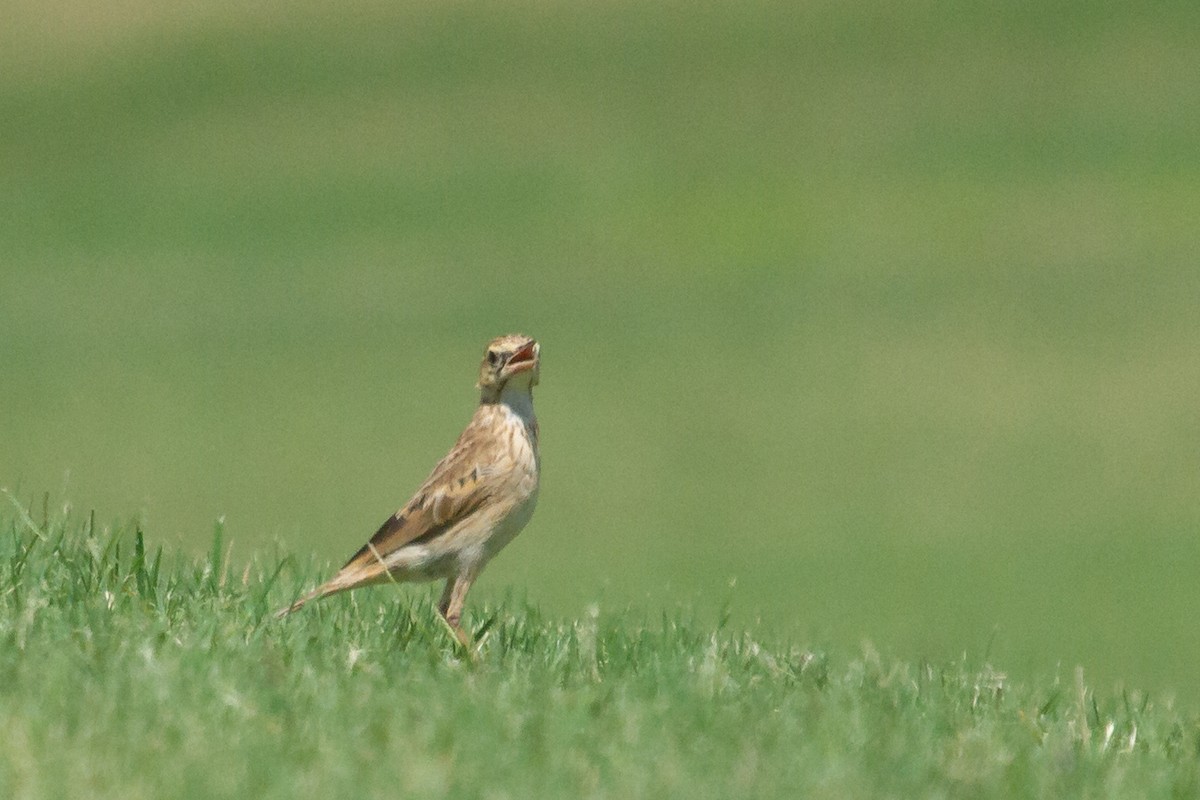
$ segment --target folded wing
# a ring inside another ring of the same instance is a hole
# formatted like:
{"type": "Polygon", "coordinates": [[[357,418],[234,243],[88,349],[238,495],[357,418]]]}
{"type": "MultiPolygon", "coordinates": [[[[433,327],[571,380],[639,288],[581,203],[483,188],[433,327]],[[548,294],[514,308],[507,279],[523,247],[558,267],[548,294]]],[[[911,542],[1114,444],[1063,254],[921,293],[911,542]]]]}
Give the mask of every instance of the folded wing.
{"type": "Polygon", "coordinates": [[[331,579],[280,612],[280,616],[296,610],[309,601],[361,586],[386,581],[389,557],[406,546],[431,542],[475,513],[488,500],[488,488],[483,479],[486,470],[480,462],[480,454],[462,446],[461,438],[459,444],[434,468],[433,472],[408,503],[386,520],[374,535],[331,579]]]}

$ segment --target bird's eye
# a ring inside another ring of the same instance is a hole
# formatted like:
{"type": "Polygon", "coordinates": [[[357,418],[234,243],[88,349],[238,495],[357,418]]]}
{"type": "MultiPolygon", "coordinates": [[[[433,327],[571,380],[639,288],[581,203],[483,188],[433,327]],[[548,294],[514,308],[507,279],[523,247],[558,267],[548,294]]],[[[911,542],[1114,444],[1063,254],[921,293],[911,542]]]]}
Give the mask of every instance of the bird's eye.
{"type": "Polygon", "coordinates": [[[488,351],[486,357],[487,361],[490,366],[496,366],[500,359],[499,354],[495,351],[488,351]]]}

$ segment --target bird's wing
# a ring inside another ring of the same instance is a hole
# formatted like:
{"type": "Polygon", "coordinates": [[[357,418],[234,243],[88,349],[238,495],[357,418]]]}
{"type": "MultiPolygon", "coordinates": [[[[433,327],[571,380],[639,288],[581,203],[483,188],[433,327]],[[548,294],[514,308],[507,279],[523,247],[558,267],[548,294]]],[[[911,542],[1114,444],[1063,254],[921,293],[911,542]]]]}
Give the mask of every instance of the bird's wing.
{"type": "Polygon", "coordinates": [[[430,540],[456,524],[479,508],[487,499],[487,492],[480,482],[481,468],[476,464],[463,463],[439,476],[442,480],[429,479],[407,504],[386,520],[370,540],[347,563],[347,568],[361,561],[377,561],[376,554],[384,557],[409,544],[430,540]]]}
{"type": "Polygon", "coordinates": [[[485,478],[490,473],[487,449],[470,445],[471,438],[465,433],[449,454],[437,464],[431,474],[408,503],[387,519],[373,536],[326,585],[334,592],[382,579],[387,571],[381,560],[407,545],[428,541],[437,537],[471,515],[487,502],[492,490],[485,478]]]}
{"type": "Polygon", "coordinates": [[[295,611],[310,601],[358,587],[387,580],[388,571],[385,562],[389,555],[408,545],[433,540],[477,512],[493,495],[495,466],[498,456],[492,437],[481,435],[479,426],[486,424],[477,414],[449,453],[441,460],[407,504],[386,520],[370,540],[330,579],[279,612],[279,616],[295,611]]]}

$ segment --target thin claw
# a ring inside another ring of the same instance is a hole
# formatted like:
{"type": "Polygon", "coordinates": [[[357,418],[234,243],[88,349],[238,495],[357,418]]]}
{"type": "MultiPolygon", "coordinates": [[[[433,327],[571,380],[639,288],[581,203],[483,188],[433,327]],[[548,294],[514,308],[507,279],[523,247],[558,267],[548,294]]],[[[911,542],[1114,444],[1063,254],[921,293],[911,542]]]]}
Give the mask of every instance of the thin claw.
{"type": "Polygon", "coordinates": [[[468,633],[459,625],[457,621],[452,622],[446,617],[439,615],[438,619],[442,622],[448,633],[452,635],[456,644],[456,651],[460,649],[474,662],[475,656],[472,646],[472,641],[468,633]]]}
{"type": "Polygon", "coordinates": [[[473,651],[473,643],[469,634],[460,626],[455,625],[453,629],[456,637],[460,644],[469,652],[473,651]]]}

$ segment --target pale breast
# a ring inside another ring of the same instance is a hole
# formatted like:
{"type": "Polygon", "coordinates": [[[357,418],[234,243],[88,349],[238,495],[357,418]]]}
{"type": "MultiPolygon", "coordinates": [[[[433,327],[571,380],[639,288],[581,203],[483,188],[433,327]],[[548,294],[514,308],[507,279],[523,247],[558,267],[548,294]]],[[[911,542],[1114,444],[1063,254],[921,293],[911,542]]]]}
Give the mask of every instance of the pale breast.
{"type": "Polygon", "coordinates": [[[484,544],[486,552],[485,558],[489,558],[506,545],[528,523],[536,507],[540,477],[540,457],[537,438],[537,423],[530,407],[527,414],[520,408],[515,409],[500,403],[497,407],[497,423],[503,432],[496,472],[508,489],[504,492],[508,499],[506,512],[484,544]]]}
{"type": "Polygon", "coordinates": [[[528,500],[536,497],[540,476],[540,456],[538,448],[536,420],[527,418],[500,405],[498,422],[502,432],[496,467],[497,473],[507,485],[507,494],[512,498],[513,506],[512,514],[518,516],[528,500]]]}

